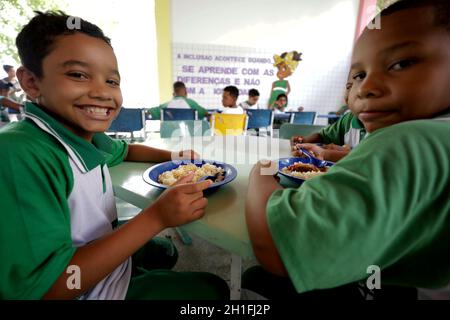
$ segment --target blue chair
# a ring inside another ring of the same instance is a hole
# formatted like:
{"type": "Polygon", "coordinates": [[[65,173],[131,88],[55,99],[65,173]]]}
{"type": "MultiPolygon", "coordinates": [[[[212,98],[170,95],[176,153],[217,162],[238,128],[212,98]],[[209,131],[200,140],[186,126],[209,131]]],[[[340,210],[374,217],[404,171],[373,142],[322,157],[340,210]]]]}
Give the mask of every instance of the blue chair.
{"type": "Polygon", "coordinates": [[[293,135],[307,136],[314,133],[318,133],[321,129],[325,127],[326,126],[316,125],[291,124],[286,123],[281,125],[279,132],[279,138],[282,139],[290,139],[293,135]]]}
{"type": "Polygon", "coordinates": [[[184,120],[198,120],[198,115],[197,111],[193,109],[171,108],[165,108],[161,109],[161,121],[165,121],[184,120]]]}
{"type": "Polygon", "coordinates": [[[135,131],[143,131],[143,139],[145,140],[146,136],[145,127],[145,114],[144,109],[138,108],[135,109],[131,108],[122,108],[119,114],[108,129],[107,132],[114,133],[116,138],[118,137],[118,132],[125,132],[131,134],[131,142],[135,141],[134,134],[135,131]]]}
{"type": "Polygon", "coordinates": [[[194,136],[198,136],[211,135],[212,131],[210,130],[210,126],[208,122],[203,120],[187,120],[183,121],[161,121],[160,134],[161,138],[181,137],[194,136]]]}
{"type": "Polygon", "coordinates": [[[290,123],[293,124],[300,124],[313,125],[315,121],[316,113],[317,112],[292,112],[291,114],[290,123]]]}
{"type": "MultiPolygon", "coordinates": [[[[248,116],[248,122],[247,129],[254,129],[267,128],[271,136],[273,136],[273,128],[274,114],[272,110],[271,110],[265,109],[267,110],[247,110],[246,112],[248,116]]],[[[259,130],[257,130],[257,135],[259,135],[259,130]]]]}

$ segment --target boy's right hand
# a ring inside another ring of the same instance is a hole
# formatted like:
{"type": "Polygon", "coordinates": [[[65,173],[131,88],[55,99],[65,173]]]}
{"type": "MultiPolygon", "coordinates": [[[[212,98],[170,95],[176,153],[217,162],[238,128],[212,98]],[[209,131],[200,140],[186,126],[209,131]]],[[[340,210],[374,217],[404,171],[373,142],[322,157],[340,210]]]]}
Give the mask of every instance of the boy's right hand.
{"type": "Polygon", "coordinates": [[[201,218],[204,214],[204,210],[207,205],[208,201],[203,195],[202,191],[209,187],[212,183],[212,180],[207,180],[196,183],[191,183],[194,174],[191,174],[179,180],[167,190],[163,192],[150,208],[154,210],[153,214],[156,214],[163,228],[172,227],[182,225],[201,218]]]}
{"type": "Polygon", "coordinates": [[[292,136],[290,142],[292,152],[293,151],[297,151],[297,144],[299,144],[303,143],[304,137],[302,136],[292,136]]]}

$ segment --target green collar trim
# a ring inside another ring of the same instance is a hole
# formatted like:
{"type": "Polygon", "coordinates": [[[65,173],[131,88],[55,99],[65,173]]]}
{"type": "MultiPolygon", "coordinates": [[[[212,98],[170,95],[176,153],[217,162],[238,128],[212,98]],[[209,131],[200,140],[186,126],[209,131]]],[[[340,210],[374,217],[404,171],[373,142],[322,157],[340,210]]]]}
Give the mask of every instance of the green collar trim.
{"type": "Polygon", "coordinates": [[[353,118],[351,122],[351,127],[355,129],[365,129],[363,123],[355,116],[353,116],[353,118]]]}
{"type": "Polygon", "coordinates": [[[56,138],[65,148],[72,159],[77,165],[80,170],[85,173],[95,168],[99,165],[105,164],[105,157],[95,145],[74,134],[66,128],[59,122],[37,105],[33,103],[27,102],[25,105],[25,116],[36,124],[40,128],[56,138]]]}

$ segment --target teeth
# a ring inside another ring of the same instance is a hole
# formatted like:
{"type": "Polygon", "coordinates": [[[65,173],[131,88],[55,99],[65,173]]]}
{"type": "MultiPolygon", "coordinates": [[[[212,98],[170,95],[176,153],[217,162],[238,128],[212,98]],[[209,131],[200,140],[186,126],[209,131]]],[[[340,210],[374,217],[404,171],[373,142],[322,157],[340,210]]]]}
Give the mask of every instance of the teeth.
{"type": "Polygon", "coordinates": [[[84,107],[84,109],[90,113],[97,115],[102,115],[106,116],[108,112],[108,108],[94,107],[84,107]]]}

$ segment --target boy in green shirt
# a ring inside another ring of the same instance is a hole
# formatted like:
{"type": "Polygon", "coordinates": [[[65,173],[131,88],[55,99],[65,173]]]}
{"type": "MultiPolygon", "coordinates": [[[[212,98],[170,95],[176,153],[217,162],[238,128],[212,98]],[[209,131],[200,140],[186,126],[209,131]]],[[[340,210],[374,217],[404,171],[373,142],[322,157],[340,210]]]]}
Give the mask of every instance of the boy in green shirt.
{"type": "Polygon", "coordinates": [[[178,81],[173,84],[173,94],[174,98],[170,101],[163,104],[157,107],[149,109],[148,111],[152,119],[160,120],[161,116],[161,109],[166,108],[176,108],[189,109],[187,108],[193,109],[197,111],[198,119],[203,119],[207,115],[207,111],[202,107],[195,101],[187,97],[187,90],[185,84],[182,82],[178,81]]]}
{"type": "Polygon", "coordinates": [[[357,42],[353,53],[351,73],[353,84],[350,94],[350,108],[370,134],[347,156],[330,169],[328,173],[309,180],[297,189],[283,189],[271,175],[262,175],[263,164],[257,164],[251,172],[246,207],[247,224],[256,257],[267,272],[257,268],[244,275],[243,287],[255,290],[269,297],[287,297],[291,298],[334,296],[340,293],[359,298],[357,282],[369,277],[372,265],[380,269],[381,290],[375,290],[375,298],[382,296],[388,285],[412,289],[399,292],[397,299],[405,297],[403,292],[414,292],[411,297],[417,298],[416,288],[427,288],[419,290],[420,297],[437,298],[449,298],[449,291],[436,289],[447,287],[450,282],[450,261],[447,256],[450,249],[450,162],[448,158],[450,153],[450,60],[450,2],[443,0],[410,0],[397,2],[381,13],[381,29],[366,29],[357,42]],[[255,281],[254,273],[266,278],[255,281]],[[263,286],[270,283],[275,284],[271,289],[263,286]],[[299,295],[312,290],[311,294],[299,295]]]}
{"type": "MultiPolygon", "coordinates": [[[[68,29],[67,22],[70,17],[62,13],[37,13],[37,15],[20,31],[16,41],[22,64],[17,73],[22,88],[34,102],[25,104],[26,120],[8,125],[0,131],[0,195],[0,215],[3,222],[0,226],[0,299],[7,299],[189,299],[226,298],[228,289],[225,281],[211,274],[201,273],[178,273],[167,270],[146,271],[148,265],[159,266],[154,257],[132,256],[163,229],[187,223],[201,217],[207,204],[202,192],[211,182],[189,183],[193,177],[187,177],[179,181],[177,185],[163,193],[153,204],[127,223],[117,229],[117,215],[111,181],[108,168],[125,160],[157,162],[171,160],[171,152],[138,145],[127,145],[124,141],[112,140],[103,133],[121,109],[122,99],[117,61],[109,40],[97,26],[80,19],[81,29],[68,29]]],[[[180,156],[190,158],[197,156],[190,150],[179,152],[180,156]]]]}

